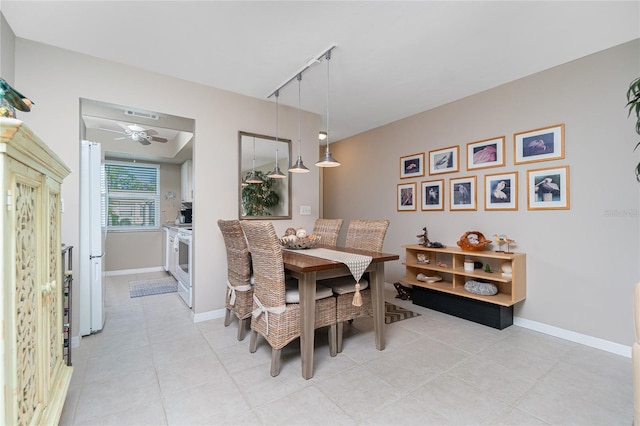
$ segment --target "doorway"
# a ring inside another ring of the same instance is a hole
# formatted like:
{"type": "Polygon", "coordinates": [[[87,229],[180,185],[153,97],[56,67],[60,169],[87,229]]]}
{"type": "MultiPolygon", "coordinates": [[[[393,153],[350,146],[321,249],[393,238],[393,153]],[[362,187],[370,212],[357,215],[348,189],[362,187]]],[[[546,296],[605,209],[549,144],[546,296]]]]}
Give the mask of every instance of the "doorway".
{"type": "MultiPolygon", "coordinates": [[[[188,162],[191,170],[195,140],[195,120],[147,110],[86,99],[80,99],[80,141],[89,141],[99,144],[101,164],[122,165],[126,170],[148,168],[157,169],[156,188],[156,199],[151,201],[151,208],[145,203],[145,226],[138,226],[133,217],[123,218],[117,223],[123,226],[113,226],[115,196],[106,198],[101,208],[108,224],[103,249],[106,275],[123,275],[164,271],[165,247],[163,225],[179,218],[181,209],[185,208],[182,191],[182,165],[188,162]],[[154,211],[154,216],[149,216],[149,211],[154,211]]],[[[93,300],[90,285],[89,247],[84,236],[89,234],[88,223],[85,213],[81,209],[79,260],[80,277],[79,298],[79,329],[82,336],[91,332],[87,324],[91,315],[93,300]]],[[[80,204],[87,203],[86,197],[81,191],[80,204]]],[[[193,199],[188,201],[188,208],[193,209],[193,199]]],[[[136,208],[135,200],[130,202],[132,211],[136,208]]],[[[106,187],[111,183],[108,179],[104,179],[106,187]]]]}

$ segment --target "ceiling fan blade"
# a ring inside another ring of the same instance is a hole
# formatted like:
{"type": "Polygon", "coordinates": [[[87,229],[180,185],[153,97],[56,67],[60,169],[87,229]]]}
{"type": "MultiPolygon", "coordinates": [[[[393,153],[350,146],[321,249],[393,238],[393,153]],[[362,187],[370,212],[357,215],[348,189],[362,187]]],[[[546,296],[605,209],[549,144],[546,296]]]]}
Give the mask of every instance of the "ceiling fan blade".
{"type": "Polygon", "coordinates": [[[127,126],[132,132],[145,132],[146,130],[142,127],[136,124],[132,124],[127,126]]]}
{"type": "Polygon", "coordinates": [[[127,134],[124,132],[120,131],[111,129],[103,128],[98,128],[98,130],[107,131],[116,133],[121,134],[127,134]]]}
{"type": "Polygon", "coordinates": [[[125,130],[129,131],[131,130],[129,126],[129,125],[123,123],[117,122],[116,123],[116,124],[123,128],[125,130]]]}
{"type": "Polygon", "coordinates": [[[148,135],[156,135],[159,133],[154,129],[147,129],[143,131],[148,135]]]}
{"type": "Polygon", "coordinates": [[[129,139],[129,137],[125,137],[127,136],[123,137],[119,137],[112,140],[122,140],[129,139]]]}
{"type": "Polygon", "coordinates": [[[150,145],[151,143],[151,142],[144,138],[142,139],[140,139],[139,142],[143,145],[150,145]]]}
{"type": "Polygon", "coordinates": [[[168,142],[168,139],[160,137],[150,136],[148,139],[155,142],[165,143],[168,142]]]}

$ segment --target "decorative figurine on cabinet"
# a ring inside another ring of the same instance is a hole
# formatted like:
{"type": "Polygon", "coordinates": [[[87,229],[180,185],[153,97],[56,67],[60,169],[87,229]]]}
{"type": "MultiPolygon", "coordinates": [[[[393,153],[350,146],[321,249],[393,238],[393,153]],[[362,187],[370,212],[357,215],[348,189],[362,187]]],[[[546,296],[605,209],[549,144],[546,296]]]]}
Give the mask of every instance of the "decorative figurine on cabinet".
{"type": "Polygon", "coordinates": [[[26,112],[31,111],[31,106],[35,103],[9,85],[4,79],[0,78],[0,116],[11,118],[15,118],[15,109],[26,112]]]}
{"type": "Polygon", "coordinates": [[[511,244],[515,244],[515,240],[508,238],[507,235],[503,234],[494,234],[495,241],[497,242],[499,246],[497,251],[495,252],[502,252],[506,254],[513,254],[510,250],[510,246],[511,244]],[[506,244],[505,243],[507,244],[507,250],[505,251],[502,250],[502,244],[506,244]]]}
{"type": "Polygon", "coordinates": [[[428,236],[428,232],[426,227],[423,228],[423,233],[416,236],[422,240],[419,244],[425,247],[434,248],[443,248],[445,247],[442,243],[438,242],[433,242],[429,241],[428,236]]]}

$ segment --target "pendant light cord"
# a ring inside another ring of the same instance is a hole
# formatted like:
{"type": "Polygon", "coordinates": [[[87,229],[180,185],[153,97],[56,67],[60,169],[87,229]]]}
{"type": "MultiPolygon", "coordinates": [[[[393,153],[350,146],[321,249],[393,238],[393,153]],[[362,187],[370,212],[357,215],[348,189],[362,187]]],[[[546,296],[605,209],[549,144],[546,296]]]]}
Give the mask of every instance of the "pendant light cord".
{"type": "Polygon", "coordinates": [[[302,75],[301,73],[297,75],[298,85],[298,156],[300,159],[301,155],[301,85],[302,75]]]}
{"type": "Polygon", "coordinates": [[[276,137],[275,141],[276,153],[276,162],[275,166],[277,170],[278,167],[278,146],[279,138],[278,140],[279,130],[279,91],[276,91],[275,95],[276,99],[276,137]]]}
{"type": "Polygon", "coordinates": [[[252,169],[252,175],[255,175],[255,137],[253,137],[253,152],[252,169]]]}
{"type": "Polygon", "coordinates": [[[331,50],[330,50],[326,53],[327,69],[327,92],[326,94],[327,98],[327,102],[326,109],[327,107],[326,118],[326,131],[327,135],[326,140],[326,151],[329,152],[329,80],[330,82],[329,73],[329,68],[330,70],[329,64],[331,57],[331,50]]]}

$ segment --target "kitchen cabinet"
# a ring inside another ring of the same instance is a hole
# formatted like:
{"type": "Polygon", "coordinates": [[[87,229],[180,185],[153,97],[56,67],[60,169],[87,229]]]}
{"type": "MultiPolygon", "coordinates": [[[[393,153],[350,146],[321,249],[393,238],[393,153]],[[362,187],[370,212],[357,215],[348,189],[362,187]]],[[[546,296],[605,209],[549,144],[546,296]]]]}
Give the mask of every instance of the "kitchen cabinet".
{"type": "Polygon", "coordinates": [[[0,236],[2,247],[0,262],[3,286],[2,292],[3,302],[0,306],[3,324],[1,357],[3,371],[0,377],[4,408],[0,413],[0,423],[10,425],[58,424],[72,374],[72,367],[66,365],[63,354],[64,338],[61,247],[61,182],[71,171],[21,120],[0,117],[0,180],[3,204],[0,214],[2,225],[0,236]]]}
{"type": "Polygon", "coordinates": [[[186,160],[181,167],[181,186],[182,202],[193,202],[193,171],[192,160],[186,160]]]}

